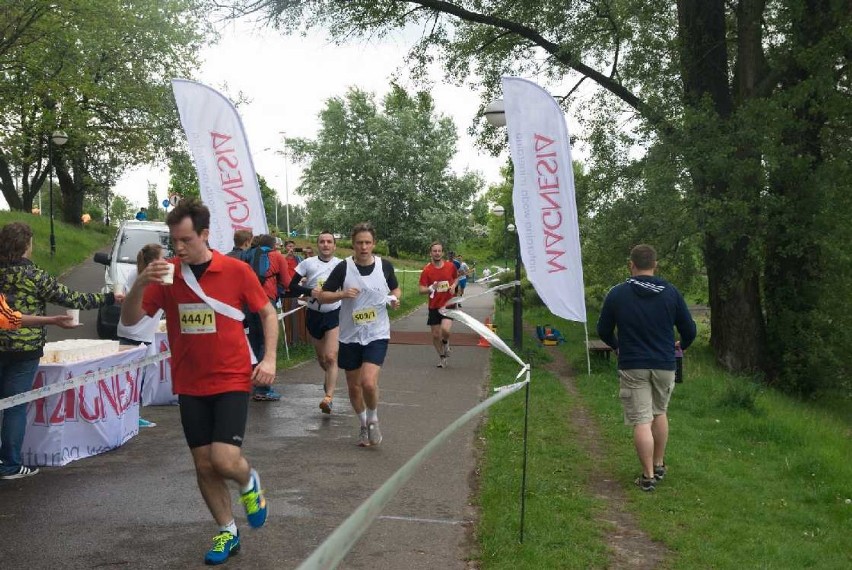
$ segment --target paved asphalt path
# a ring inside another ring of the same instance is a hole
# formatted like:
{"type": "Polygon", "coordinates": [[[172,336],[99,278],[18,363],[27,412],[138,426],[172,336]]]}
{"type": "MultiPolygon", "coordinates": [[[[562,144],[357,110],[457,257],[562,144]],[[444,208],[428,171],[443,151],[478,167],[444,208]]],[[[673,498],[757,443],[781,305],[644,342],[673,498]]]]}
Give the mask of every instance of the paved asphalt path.
{"type": "MultiPolygon", "coordinates": [[[[442,429],[483,398],[490,350],[477,347],[455,347],[447,369],[436,369],[437,358],[431,346],[393,344],[382,372],[379,416],[385,440],[378,448],[358,448],[355,444],[359,423],[350,408],[342,373],[337,388],[334,414],[324,417],[317,408],[322,395],[320,369],[313,361],[278,373],[278,385],[285,397],[279,402],[251,402],[244,454],[259,471],[270,507],[269,521],[261,530],[248,529],[240,504],[233,505],[242,537],[242,552],[228,561],[226,568],[296,568],[355,508],[442,429]]],[[[0,555],[3,569],[152,568],[201,568],[203,555],[217,530],[196,487],[193,466],[182,435],[177,407],[144,407],[143,416],[159,425],[142,431],[120,449],[59,468],[50,468],[31,478],[0,482],[0,555]]],[[[469,534],[476,513],[469,504],[475,460],[475,421],[466,425],[426,461],[344,559],[341,568],[398,569],[466,569],[469,534]]],[[[89,262],[64,278],[82,290],[95,291],[102,278],[101,266],[89,262]]],[[[393,324],[395,331],[426,331],[426,311],[424,306],[393,324]]],[[[488,294],[464,304],[464,311],[481,320],[493,310],[488,294]]],[[[469,332],[466,326],[456,323],[455,331],[469,332]]]]}

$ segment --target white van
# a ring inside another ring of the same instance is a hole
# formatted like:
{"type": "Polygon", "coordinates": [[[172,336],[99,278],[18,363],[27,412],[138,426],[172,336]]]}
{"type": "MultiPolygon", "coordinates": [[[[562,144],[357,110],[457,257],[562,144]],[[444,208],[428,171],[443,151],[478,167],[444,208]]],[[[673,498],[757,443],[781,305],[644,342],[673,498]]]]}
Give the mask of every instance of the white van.
{"type": "MultiPolygon", "coordinates": [[[[114,282],[125,283],[130,273],[135,267],[138,252],[146,245],[152,243],[160,243],[166,251],[166,257],[173,257],[173,251],[168,226],[162,222],[128,220],[122,222],[117,233],[111,249],[109,253],[99,252],[95,254],[94,261],[105,265],[105,284],[101,292],[112,292],[114,282]]],[[[97,325],[97,333],[100,338],[115,338],[120,314],[120,304],[101,307],[98,312],[97,325]]]]}

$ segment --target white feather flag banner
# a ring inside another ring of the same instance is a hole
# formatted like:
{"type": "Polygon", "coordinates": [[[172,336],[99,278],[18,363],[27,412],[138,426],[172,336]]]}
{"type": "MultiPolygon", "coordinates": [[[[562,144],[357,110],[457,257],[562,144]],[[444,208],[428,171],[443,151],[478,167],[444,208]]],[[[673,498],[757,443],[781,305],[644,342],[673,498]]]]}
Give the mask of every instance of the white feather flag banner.
{"type": "Polygon", "coordinates": [[[209,243],[210,247],[224,253],[232,250],[234,231],[241,229],[249,229],[256,235],[269,233],[259,185],[242,122],[233,104],[219,92],[203,84],[183,79],[172,79],[172,86],[181,122],[187,138],[198,176],[201,198],[211,213],[209,243]]]}
{"type": "Polygon", "coordinates": [[[523,263],[528,277],[542,300],[552,313],[569,320],[586,322],[583,276],[569,134],[562,109],[550,95],[535,83],[517,77],[502,77],[506,121],[514,172],[513,205],[523,263]]]}

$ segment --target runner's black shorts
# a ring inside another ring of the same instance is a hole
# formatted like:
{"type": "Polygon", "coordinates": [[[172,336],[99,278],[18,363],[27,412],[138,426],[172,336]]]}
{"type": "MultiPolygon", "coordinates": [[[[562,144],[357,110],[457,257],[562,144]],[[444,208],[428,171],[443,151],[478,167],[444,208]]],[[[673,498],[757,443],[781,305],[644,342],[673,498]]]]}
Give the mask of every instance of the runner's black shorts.
{"type": "Polygon", "coordinates": [[[307,329],[311,336],[318,340],[322,339],[327,331],[332,330],[339,326],[339,320],[340,308],[329,312],[323,312],[307,309],[306,324],[307,329]]]}
{"type": "Polygon", "coordinates": [[[210,396],[194,396],[182,395],[178,397],[181,421],[188,446],[192,449],[216,442],[229,444],[240,447],[244,439],[247,416],[249,396],[249,392],[228,392],[210,396]]]}
{"type": "MultiPolygon", "coordinates": [[[[428,311],[427,325],[431,326],[440,324],[442,320],[447,319],[452,320],[448,316],[441,314],[438,309],[431,309],[431,307],[428,311]]],[[[447,306],[448,309],[455,308],[455,304],[451,306],[447,306]]]]}
{"type": "Polygon", "coordinates": [[[358,343],[340,343],[338,355],[338,367],[344,370],[355,370],[360,368],[365,361],[379,366],[383,365],[388,348],[389,339],[380,339],[371,342],[365,346],[358,343]]]}

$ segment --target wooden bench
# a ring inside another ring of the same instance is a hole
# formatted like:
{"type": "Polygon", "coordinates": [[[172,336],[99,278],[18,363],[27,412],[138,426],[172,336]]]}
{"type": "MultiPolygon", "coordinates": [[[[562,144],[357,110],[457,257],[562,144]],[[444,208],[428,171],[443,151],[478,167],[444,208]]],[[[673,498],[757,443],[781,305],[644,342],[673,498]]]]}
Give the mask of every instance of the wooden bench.
{"type": "Polygon", "coordinates": [[[610,355],[613,351],[613,349],[603,341],[598,339],[595,339],[587,341],[587,348],[589,352],[594,354],[601,355],[605,356],[608,361],[610,359],[610,355]]]}

